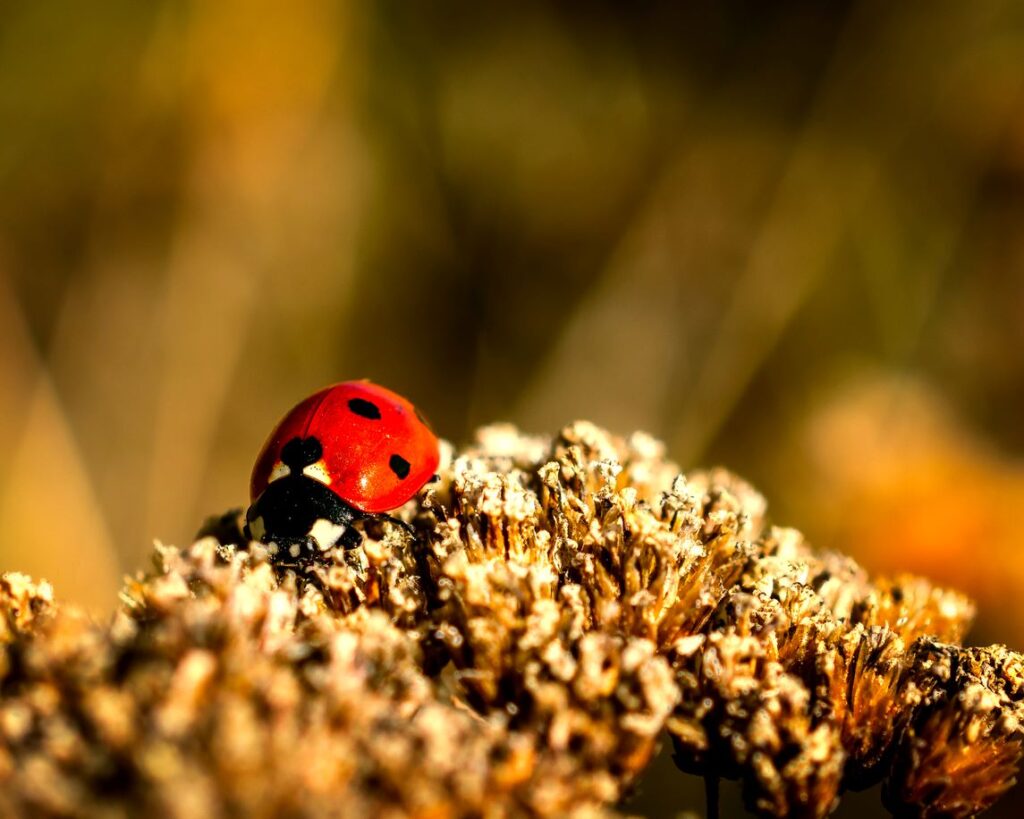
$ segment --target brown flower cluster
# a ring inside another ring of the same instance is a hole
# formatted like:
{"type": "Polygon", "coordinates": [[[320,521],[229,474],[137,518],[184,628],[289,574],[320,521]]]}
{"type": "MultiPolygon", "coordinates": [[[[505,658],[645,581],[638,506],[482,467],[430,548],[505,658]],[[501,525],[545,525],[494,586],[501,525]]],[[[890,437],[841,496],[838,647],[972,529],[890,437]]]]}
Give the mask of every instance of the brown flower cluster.
{"type": "Polygon", "coordinates": [[[669,731],[680,768],[711,778],[739,778],[750,810],[765,816],[825,816],[843,791],[883,782],[886,805],[898,816],[968,816],[983,810],[1012,784],[1021,755],[1024,672],[1021,655],[1002,648],[961,648],[958,643],[973,616],[970,601],[911,576],[873,581],[849,558],[811,550],[796,531],[767,526],[763,498],[736,477],[720,471],[682,476],[654,440],[640,434],[623,441],[588,423],[576,423],[551,440],[527,437],[506,426],[483,429],[476,445],[459,454],[447,450],[441,480],[401,511],[418,535],[384,523],[369,523],[363,545],[303,571],[274,567],[261,547],[242,543],[234,517],[216,521],[190,549],[159,548],[155,570],[128,582],[112,624],[100,625],[53,601],[50,588],[13,573],[0,586],[0,814],[5,815],[102,816],[585,816],[609,814],[669,731]]]}

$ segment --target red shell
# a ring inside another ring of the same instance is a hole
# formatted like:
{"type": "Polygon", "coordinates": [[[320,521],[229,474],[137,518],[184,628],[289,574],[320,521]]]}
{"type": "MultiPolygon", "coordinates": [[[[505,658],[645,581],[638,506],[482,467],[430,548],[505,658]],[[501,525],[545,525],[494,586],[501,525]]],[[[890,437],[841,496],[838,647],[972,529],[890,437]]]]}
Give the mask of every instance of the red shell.
{"type": "Polygon", "coordinates": [[[317,437],[323,449],[322,466],[329,480],[328,487],[352,508],[367,513],[378,513],[395,509],[413,497],[435,472],[439,461],[438,440],[411,402],[393,392],[368,381],[349,381],[326,387],[298,404],[275,427],[260,452],[252,473],[250,488],[251,499],[254,503],[267,487],[272,471],[281,461],[281,448],[293,438],[317,437]],[[372,417],[375,407],[380,417],[372,417]]]}

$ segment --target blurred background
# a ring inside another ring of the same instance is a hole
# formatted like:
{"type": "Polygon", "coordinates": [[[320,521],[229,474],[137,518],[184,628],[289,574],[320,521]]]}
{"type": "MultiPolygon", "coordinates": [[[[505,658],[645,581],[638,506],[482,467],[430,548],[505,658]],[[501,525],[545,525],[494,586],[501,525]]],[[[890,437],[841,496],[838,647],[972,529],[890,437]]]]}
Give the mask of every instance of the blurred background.
{"type": "Polygon", "coordinates": [[[522,0],[504,9],[461,3],[71,2],[5,4],[0,13],[0,541],[0,566],[50,578],[62,597],[109,611],[122,575],[145,562],[153,540],[187,543],[205,516],[245,503],[250,463],[275,420],[309,391],[338,380],[368,376],[416,400],[446,438],[463,443],[480,423],[504,419],[544,433],[580,416],[625,432],[641,427],[663,438],[683,466],[723,463],[753,480],[770,498],[774,520],[802,528],[818,545],[847,550],[874,571],[911,570],[964,589],[980,601],[975,641],[1024,645],[1024,5],[1013,0],[971,2],[591,3],[522,0]]]}

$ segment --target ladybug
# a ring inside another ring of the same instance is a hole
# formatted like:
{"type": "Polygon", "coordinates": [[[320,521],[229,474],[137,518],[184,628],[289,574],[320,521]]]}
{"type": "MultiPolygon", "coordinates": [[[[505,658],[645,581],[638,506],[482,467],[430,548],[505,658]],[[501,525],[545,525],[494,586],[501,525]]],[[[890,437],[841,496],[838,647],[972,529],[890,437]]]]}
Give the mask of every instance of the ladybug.
{"type": "Polygon", "coordinates": [[[408,400],[385,388],[365,380],[344,382],[324,388],[299,403],[277,424],[264,445],[253,468],[245,530],[246,537],[268,544],[278,561],[300,563],[324,554],[337,545],[352,549],[363,539],[353,523],[367,518],[388,519],[409,530],[408,525],[385,514],[410,500],[434,474],[439,462],[439,442],[422,415],[408,400]]]}

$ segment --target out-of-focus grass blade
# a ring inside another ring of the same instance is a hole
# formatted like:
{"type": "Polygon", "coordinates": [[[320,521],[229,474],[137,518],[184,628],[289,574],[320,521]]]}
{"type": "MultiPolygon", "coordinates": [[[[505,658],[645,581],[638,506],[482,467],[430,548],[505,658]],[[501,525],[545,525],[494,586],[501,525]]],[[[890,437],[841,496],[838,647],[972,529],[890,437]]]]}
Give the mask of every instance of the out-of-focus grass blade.
{"type": "Polygon", "coordinates": [[[21,571],[53,582],[58,597],[87,606],[96,613],[111,611],[120,582],[120,572],[105,522],[77,444],[57,394],[30,341],[18,309],[0,273],[0,437],[5,455],[0,481],[0,571],[21,571]]]}

